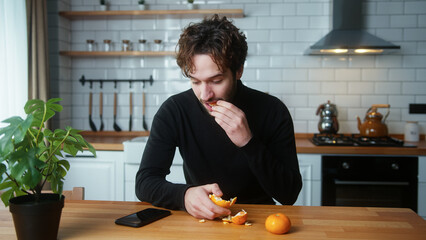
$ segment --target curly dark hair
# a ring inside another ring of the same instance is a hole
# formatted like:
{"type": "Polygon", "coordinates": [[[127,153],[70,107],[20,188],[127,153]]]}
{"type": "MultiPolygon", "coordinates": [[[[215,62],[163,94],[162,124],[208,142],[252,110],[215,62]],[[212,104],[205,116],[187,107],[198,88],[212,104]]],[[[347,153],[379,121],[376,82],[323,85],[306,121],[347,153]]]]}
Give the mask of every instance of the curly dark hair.
{"type": "Polygon", "coordinates": [[[182,74],[188,78],[194,67],[193,60],[193,56],[197,54],[207,54],[211,56],[213,60],[217,65],[220,71],[225,71],[226,68],[229,68],[235,77],[236,72],[242,68],[246,58],[248,49],[245,35],[225,17],[221,18],[216,14],[209,18],[205,18],[201,23],[191,23],[183,30],[178,43],[177,63],[182,70],[182,74]]]}

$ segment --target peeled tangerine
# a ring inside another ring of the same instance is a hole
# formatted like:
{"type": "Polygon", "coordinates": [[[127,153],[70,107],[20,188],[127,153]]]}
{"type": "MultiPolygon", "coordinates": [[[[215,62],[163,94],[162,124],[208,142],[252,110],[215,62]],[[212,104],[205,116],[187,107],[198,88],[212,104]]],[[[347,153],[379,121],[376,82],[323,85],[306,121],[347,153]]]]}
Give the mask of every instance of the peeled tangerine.
{"type": "Polygon", "coordinates": [[[225,200],[220,197],[215,196],[214,194],[210,194],[209,197],[216,205],[226,208],[230,208],[236,201],[237,197],[235,197],[229,200],[225,200]]]}
{"type": "Polygon", "coordinates": [[[231,222],[235,224],[241,225],[246,223],[247,219],[247,212],[244,210],[239,211],[236,215],[232,216],[230,215],[222,219],[223,222],[226,223],[231,223],[231,222]]]}

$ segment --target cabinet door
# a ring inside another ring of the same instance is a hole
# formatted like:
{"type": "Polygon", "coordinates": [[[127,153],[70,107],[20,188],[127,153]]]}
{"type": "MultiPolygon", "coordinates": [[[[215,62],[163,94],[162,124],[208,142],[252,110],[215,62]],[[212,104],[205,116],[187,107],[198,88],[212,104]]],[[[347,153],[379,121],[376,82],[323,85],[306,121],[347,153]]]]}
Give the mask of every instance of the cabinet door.
{"type": "Polygon", "coordinates": [[[65,177],[64,190],[72,190],[73,187],[85,187],[85,200],[100,200],[123,201],[123,181],[124,183],[123,174],[123,151],[97,151],[97,155],[96,159],[90,152],[86,151],[82,153],[80,153],[75,157],[67,157],[67,159],[70,163],[70,169],[65,177]]]}
{"type": "Polygon", "coordinates": [[[320,206],[321,202],[321,155],[317,154],[298,154],[299,165],[300,171],[302,176],[303,186],[296,202],[294,205],[309,206],[320,206]]]}

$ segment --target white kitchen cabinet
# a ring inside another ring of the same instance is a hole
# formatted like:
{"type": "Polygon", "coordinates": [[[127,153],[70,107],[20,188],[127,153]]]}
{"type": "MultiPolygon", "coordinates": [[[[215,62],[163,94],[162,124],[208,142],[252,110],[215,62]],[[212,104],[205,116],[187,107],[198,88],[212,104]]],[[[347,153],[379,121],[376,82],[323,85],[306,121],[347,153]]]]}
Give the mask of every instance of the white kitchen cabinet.
{"type": "Polygon", "coordinates": [[[70,169],[65,177],[64,190],[72,190],[73,187],[85,187],[85,200],[101,200],[122,201],[124,194],[123,184],[124,180],[123,172],[123,151],[96,151],[97,156],[95,158],[89,151],[85,151],[82,153],[78,153],[76,157],[68,156],[66,158],[70,163],[70,169]]]}
{"type": "Polygon", "coordinates": [[[321,154],[298,154],[299,166],[300,171],[302,176],[303,186],[297,200],[294,205],[307,206],[321,206],[321,154]]]}
{"type": "Polygon", "coordinates": [[[418,215],[419,215],[425,219],[426,219],[426,156],[419,156],[419,165],[418,172],[419,170],[418,181],[418,215]]]}

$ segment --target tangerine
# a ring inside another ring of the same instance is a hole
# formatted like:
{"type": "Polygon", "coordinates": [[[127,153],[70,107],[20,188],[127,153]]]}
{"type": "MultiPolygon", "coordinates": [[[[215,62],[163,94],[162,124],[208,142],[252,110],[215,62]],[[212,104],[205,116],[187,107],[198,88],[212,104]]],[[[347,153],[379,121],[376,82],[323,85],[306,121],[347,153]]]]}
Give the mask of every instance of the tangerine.
{"type": "Polygon", "coordinates": [[[284,214],[282,213],[276,213],[268,216],[265,222],[265,228],[270,232],[276,234],[282,234],[286,233],[290,230],[291,226],[291,222],[289,218],[284,214]]]}
{"type": "Polygon", "coordinates": [[[220,197],[218,197],[213,194],[209,194],[209,198],[217,205],[226,208],[230,208],[236,201],[237,197],[235,197],[229,200],[225,200],[220,197]]]}

